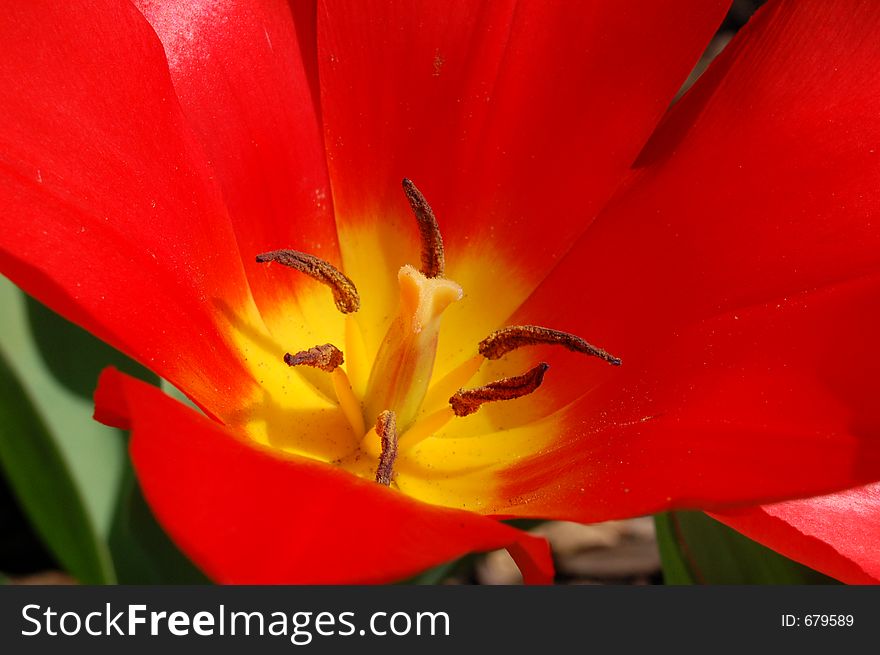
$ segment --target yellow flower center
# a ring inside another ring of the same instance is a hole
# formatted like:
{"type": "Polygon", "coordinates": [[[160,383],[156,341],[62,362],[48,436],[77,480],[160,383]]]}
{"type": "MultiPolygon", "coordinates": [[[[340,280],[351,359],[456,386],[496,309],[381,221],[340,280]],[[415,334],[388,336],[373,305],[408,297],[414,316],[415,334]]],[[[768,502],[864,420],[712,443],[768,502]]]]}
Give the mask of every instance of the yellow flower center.
{"type": "MultiPolygon", "coordinates": [[[[294,321],[286,340],[296,340],[285,354],[276,344],[277,337],[260,338],[257,330],[237,325],[238,339],[260,383],[260,391],[251,404],[229,422],[238,424],[247,434],[269,446],[341,466],[355,474],[440,504],[468,506],[469,485],[448,493],[442,492],[443,482],[458,474],[491,469],[515,458],[489,439],[481,450],[454,444],[457,439],[435,439],[449,424],[478,413],[483,404],[520,398],[538,390],[548,366],[543,362],[522,374],[493,380],[479,386],[467,386],[486,360],[497,360],[526,345],[553,344],[601,358],[615,365],[621,361],[573,335],[536,326],[511,326],[494,332],[478,344],[464,345],[474,352],[438,375],[435,364],[444,311],[464,297],[461,285],[445,277],[445,254],[438,224],[425,198],[408,179],[403,188],[417,221],[421,238],[421,266],[403,265],[397,272],[398,297],[396,313],[387,321],[384,336],[372,355],[355,316],[362,306],[355,282],[327,262],[315,256],[290,249],[259,254],[258,263],[275,262],[294,269],[331,290],[336,307],[344,316],[343,322],[331,317],[318,322],[294,321]],[[328,343],[307,342],[321,334],[322,340],[335,333],[328,343]],[[429,442],[449,441],[438,448],[429,442]]],[[[553,435],[553,425],[520,436],[510,435],[510,445],[524,455],[543,447],[553,435]]],[[[297,298],[300,317],[315,313],[311,303],[321,301],[326,309],[326,292],[315,286],[297,298]]]]}

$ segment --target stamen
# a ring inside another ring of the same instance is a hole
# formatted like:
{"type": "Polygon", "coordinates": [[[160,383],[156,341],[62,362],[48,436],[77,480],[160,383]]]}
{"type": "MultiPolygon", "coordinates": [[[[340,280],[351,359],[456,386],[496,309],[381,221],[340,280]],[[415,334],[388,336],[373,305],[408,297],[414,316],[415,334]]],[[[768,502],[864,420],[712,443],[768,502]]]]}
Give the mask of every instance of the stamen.
{"type": "Polygon", "coordinates": [[[333,345],[329,343],[298,352],[292,355],[288,353],[284,355],[284,361],[290,366],[294,366],[305,365],[320,369],[326,372],[331,373],[344,363],[344,357],[342,351],[333,345]]]}
{"type": "Polygon", "coordinates": [[[479,353],[489,360],[497,360],[509,352],[525,346],[540,345],[560,345],[572,351],[595,356],[615,366],[621,365],[622,361],[604,350],[590,344],[578,336],[569,333],[533,325],[505,327],[493,333],[479,343],[479,353]]]}
{"type": "Polygon", "coordinates": [[[464,417],[477,412],[483,403],[504,400],[511,400],[531,394],[539,388],[543,381],[544,375],[549,368],[548,364],[542,362],[522,375],[499,380],[477,388],[467,390],[461,389],[450,398],[449,402],[456,416],[464,417]]]}
{"type": "Polygon", "coordinates": [[[370,369],[370,361],[362,332],[354,316],[350,314],[345,317],[344,335],[345,351],[347,355],[346,370],[354,388],[359,391],[359,397],[364,394],[370,369]]]}
{"type": "Polygon", "coordinates": [[[448,405],[440,409],[419,419],[408,429],[402,434],[399,440],[403,445],[404,449],[409,449],[424,440],[433,436],[448,424],[455,416],[453,409],[448,405]]]}
{"type": "Polygon", "coordinates": [[[353,282],[341,272],[329,263],[315,256],[293,250],[276,250],[257,255],[255,260],[259,263],[276,262],[295,269],[330,287],[338,310],[344,314],[358,311],[360,304],[358,292],[353,282]]]}
{"type": "Polygon", "coordinates": [[[421,410],[423,414],[437,407],[448,407],[448,400],[451,395],[468,384],[478,371],[486,360],[478,354],[460,364],[430,386],[423,402],[421,410]]]}
{"type": "Polygon", "coordinates": [[[381,442],[381,453],[375,479],[377,483],[390,487],[393,475],[393,466],[397,456],[398,444],[398,437],[396,427],[396,416],[393,411],[385,410],[379,414],[376,424],[376,430],[381,442]]]}
{"type": "Polygon", "coordinates": [[[445,269],[445,256],[442,238],[436,218],[430,206],[422,194],[410,179],[404,178],[402,182],[403,189],[418,223],[421,239],[421,257],[422,263],[421,272],[428,278],[444,277],[445,269]]]}
{"type": "Polygon", "coordinates": [[[333,387],[339,406],[349,423],[357,440],[361,439],[365,429],[363,410],[359,401],[353,392],[351,383],[346,373],[341,367],[344,362],[343,352],[331,344],[324,344],[293,354],[287,353],[284,357],[284,362],[293,367],[303,365],[317,368],[330,374],[333,387]]]}

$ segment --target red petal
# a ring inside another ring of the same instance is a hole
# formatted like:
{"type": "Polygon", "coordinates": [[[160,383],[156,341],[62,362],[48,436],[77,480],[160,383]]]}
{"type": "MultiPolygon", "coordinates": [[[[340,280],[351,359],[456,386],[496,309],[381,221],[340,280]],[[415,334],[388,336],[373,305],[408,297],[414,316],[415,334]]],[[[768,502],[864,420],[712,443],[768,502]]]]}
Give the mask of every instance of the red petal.
{"type": "Polygon", "coordinates": [[[284,304],[289,308],[290,287],[304,277],[280,274],[254,262],[256,254],[281,248],[295,248],[338,262],[336,235],[322,138],[317,109],[301,54],[309,41],[314,49],[315,16],[302,16],[295,29],[287,3],[252,0],[140,0],[136,1],[161,38],[167,54],[174,85],[186,118],[194,127],[216,171],[235,228],[246,269],[258,303],[268,311],[284,304]],[[303,43],[297,31],[305,32],[303,43]]]}
{"type": "Polygon", "coordinates": [[[770,505],[712,515],[717,519],[790,558],[850,584],[880,584],[880,483],[831,495],[770,505]]]}
{"type": "Polygon", "coordinates": [[[248,378],[217,327],[221,313],[247,304],[249,297],[235,242],[222,201],[198,146],[192,139],[177,106],[161,47],[146,22],[128,2],[111,2],[102,8],[45,1],[34,1],[6,6],[0,25],[0,85],[10,91],[0,97],[0,196],[4,205],[0,217],[0,268],[15,282],[42,301],[179,385],[214,411],[231,401],[233,388],[248,378]]]}
{"type": "MultiPolygon", "coordinates": [[[[563,440],[563,451],[586,452],[581,467],[614,483],[614,490],[583,498],[581,512],[594,516],[641,508],[739,502],[764,495],[758,502],[827,492],[877,479],[875,438],[880,425],[876,404],[880,363],[877,273],[880,269],[880,231],[872,217],[880,211],[880,121],[875,69],[880,57],[880,9],[868,3],[857,7],[811,1],[770,4],[749,24],[690,94],[676,105],[642,157],[643,167],[511,322],[535,322],[578,333],[623,358],[622,370],[556,354],[541,393],[555,397],[557,408],[587,392],[572,415],[580,422],[563,440]],[[604,422],[623,424],[618,433],[613,427],[596,434],[604,422]]],[[[576,496],[588,474],[572,470],[563,495],[576,496]]],[[[549,403],[532,410],[531,419],[553,409],[549,403]]]]}
{"type": "MultiPolygon", "coordinates": [[[[684,326],[726,311],[792,296],[807,290],[880,271],[880,231],[873,217],[880,211],[880,128],[876,70],[880,57],[880,41],[872,37],[880,27],[880,12],[872,3],[862,3],[855,9],[842,3],[808,1],[770,3],[742,30],[688,96],[675,105],[641,157],[643,168],[603,213],[513,321],[534,320],[577,333],[623,357],[625,366],[637,365],[643,352],[654,350],[684,326]]],[[[590,367],[587,386],[616,375],[609,367],[590,367]]],[[[584,375],[584,367],[575,362],[565,375],[584,375]]]]}
{"type": "Polygon", "coordinates": [[[508,484],[499,495],[511,498],[512,513],[593,521],[658,511],[671,507],[720,508],[830,492],[880,479],[880,414],[877,404],[880,352],[875,339],[880,330],[880,276],[872,276],[780,301],[743,309],[707,320],[646,354],[628,361],[615,373],[620,379],[599,386],[551,419],[561,432],[556,444],[504,474],[508,484]]]}
{"type": "MultiPolygon", "coordinates": [[[[445,317],[447,324],[461,325],[477,341],[509,314],[590,221],[620,181],[724,14],[727,1],[684,1],[674,13],[661,4],[635,7],[621,2],[491,2],[487,3],[385,2],[340,3],[328,0],[319,7],[319,61],[326,143],[346,271],[362,289],[364,326],[390,315],[397,300],[395,274],[401,264],[418,262],[417,230],[399,185],[402,177],[413,178],[435,210],[447,244],[448,276],[463,285],[468,297],[445,317]],[[378,268],[376,286],[366,285],[378,268]],[[498,288],[502,278],[513,293],[498,288]]],[[[367,340],[382,339],[382,329],[367,340]]]]}
{"type": "Polygon", "coordinates": [[[259,447],[162,394],[159,390],[109,368],[101,377],[96,395],[96,418],[132,430],[131,453],[144,493],[157,517],[178,545],[213,578],[223,583],[374,583],[399,579],[472,551],[509,547],[529,583],[550,582],[553,568],[546,542],[491,519],[468,512],[424,504],[329,465],[299,457],[286,457],[259,447]]]}

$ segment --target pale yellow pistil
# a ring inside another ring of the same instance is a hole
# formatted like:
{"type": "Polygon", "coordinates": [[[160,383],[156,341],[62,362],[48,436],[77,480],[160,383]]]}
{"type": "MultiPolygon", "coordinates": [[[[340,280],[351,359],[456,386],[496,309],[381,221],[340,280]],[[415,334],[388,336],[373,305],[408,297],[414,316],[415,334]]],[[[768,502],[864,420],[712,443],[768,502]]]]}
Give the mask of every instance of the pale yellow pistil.
{"type": "Polygon", "coordinates": [[[384,338],[373,364],[364,401],[367,422],[371,424],[382,411],[389,410],[396,412],[398,426],[404,429],[412,423],[427,392],[433,369],[442,314],[449,305],[462,297],[462,288],[453,281],[441,277],[429,278],[412,266],[406,265],[398,273],[400,296],[398,311],[384,338]]]}

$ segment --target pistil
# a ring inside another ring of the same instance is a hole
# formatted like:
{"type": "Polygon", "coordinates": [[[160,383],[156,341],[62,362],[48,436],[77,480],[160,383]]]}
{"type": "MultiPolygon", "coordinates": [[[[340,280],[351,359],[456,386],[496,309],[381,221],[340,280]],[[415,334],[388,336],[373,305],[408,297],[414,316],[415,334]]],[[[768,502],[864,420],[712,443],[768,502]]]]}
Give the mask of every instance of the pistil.
{"type": "Polygon", "coordinates": [[[442,314],[449,305],[462,297],[462,288],[453,281],[442,278],[429,278],[409,265],[401,267],[398,276],[400,295],[398,312],[387,332],[373,365],[364,402],[368,418],[377,416],[382,411],[388,409],[396,411],[398,425],[407,426],[412,422],[425,396],[432,373],[442,314]]]}

